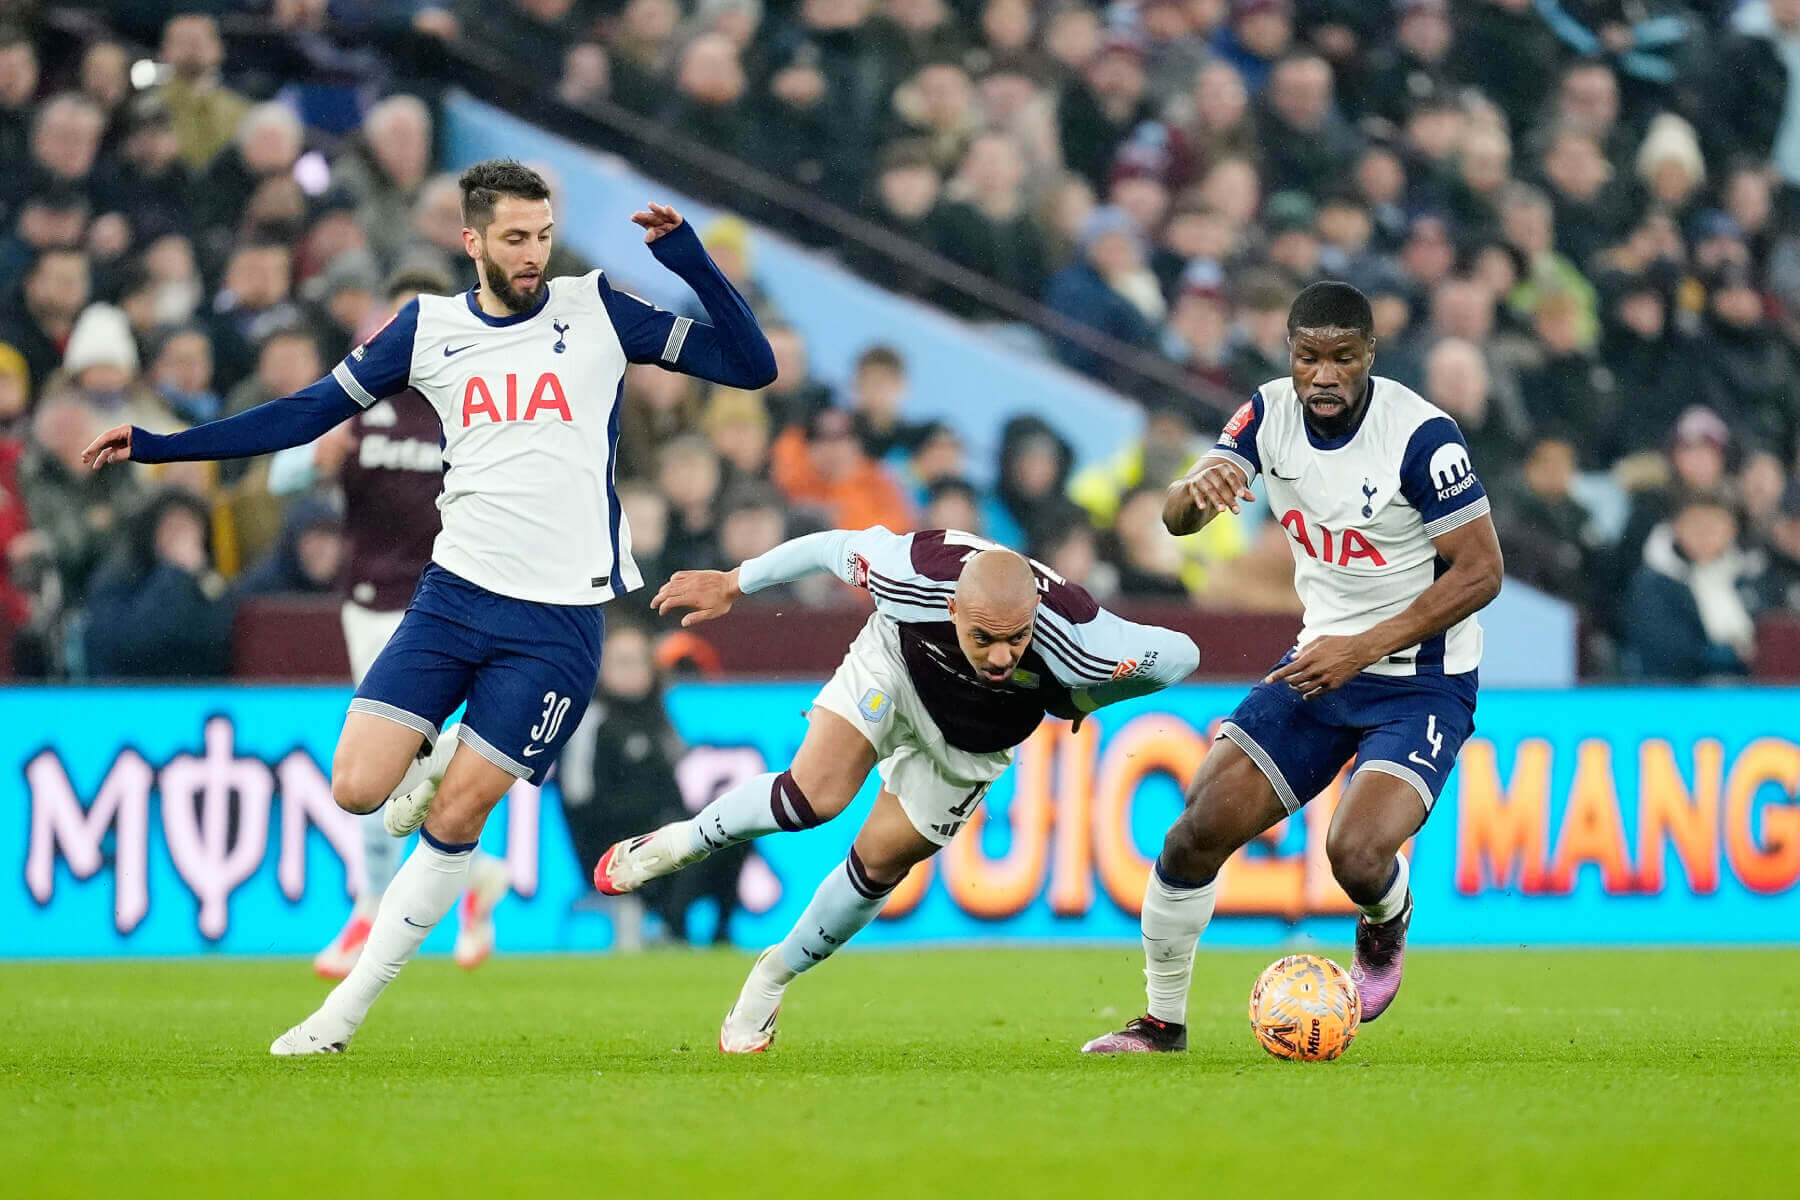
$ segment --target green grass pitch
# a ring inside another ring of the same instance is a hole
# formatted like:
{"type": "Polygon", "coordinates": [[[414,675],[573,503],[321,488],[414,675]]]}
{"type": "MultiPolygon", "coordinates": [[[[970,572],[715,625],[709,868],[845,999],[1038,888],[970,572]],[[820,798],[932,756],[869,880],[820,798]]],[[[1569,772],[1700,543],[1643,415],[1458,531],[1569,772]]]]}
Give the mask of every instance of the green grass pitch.
{"type": "Polygon", "coordinates": [[[1082,1058],[1077,1045],[1139,1011],[1141,958],[1135,948],[849,952],[794,985],[772,1054],[731,1059],[716,1052],[716,1029],[750,962],[743,954],[674,951],[619,958],[499,958],[469,977],[441,959],[410,965],[343,1057],[273,1060],[266,1044],[315,1005],[325,989],[296,961],[0,965],[0,1191],[13,1196],[602,1197],[1211,1197],[1348,1193],[1373,1196],[1706,1196],[1791,1188],[1800,1176],[1800,950],[1412,952],[1400,1001],[1334,1064],[1285,1064],[1264,1056],[1245,1026],[1245,996],[1271,952],[1202,952],[1187,1055],[1107,1060],[1082,1058]]]}

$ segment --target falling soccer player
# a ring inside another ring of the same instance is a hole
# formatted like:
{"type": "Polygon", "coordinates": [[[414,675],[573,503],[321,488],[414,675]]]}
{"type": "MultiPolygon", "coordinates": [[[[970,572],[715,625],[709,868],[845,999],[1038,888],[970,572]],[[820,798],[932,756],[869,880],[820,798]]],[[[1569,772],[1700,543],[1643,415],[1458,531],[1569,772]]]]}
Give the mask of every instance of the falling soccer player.
{"type": "Polygon", "coordinates": [[[1424,823],[1474,723],[1482,633],[1474,614],[1499,594],[1503,562],[1487,499],[1455,422],[1406,387],[1371,374],[1376,349],[1370,304],[1353,286],[1327,280],[1302,290],[1287,316],[1291,377],[1266,383],[1229,421],[1216,445],[1169,488],[1163,519],[1171,534],[1190,535],[1223,512],[1237,513],[1258,474],[1266,475],[1269,504],[1289,535],[1305,617],[1299,643],[1228,717],[1188,791],[1185,810],[1168,832],[1148,883],[1141,919],[1148,997],[1147,1014],[1083,1047],[1090,1053],[1177,1051],[1186,1047],[1186,1010],[1197,941],[1213,914],[1217,872],[1232,853],[1318,795],[1353,758],[1356,765],[1327,837],[1327,855],[1336,880],[1360,910],[1352,972],[1365,1022],[1379,1018],[1397,995],[1412,904],[1402,846],[1424,823]]]}
{"type": "Polygon", "coordinates": [[[387,829],[398,836],[420,828],[421,840],[388,887],[357,963],[316,1012],[275,1040],[270,1053],[282,1055],[341,1052],[377,998],[465,889],[472,853],[490,811],[518,778],[539,784],[576,726],[595,687],[603,637],[602,603],[642,586],[614,481],[626,364],[649,363],[743,389],[764,388],[777,374],[774,357],[752,314],[676,211],[656,204],[634,215],[655,258],[693,288],[714,324],[678,317],[612,287],[604,272],[547,280],[553,225],[549,191],[541,175],[512,160],[489,160],[462,175],[464,246],[479,268],[480,285],[459,297],[419,296],[315,385],[233,417],[163,437],[126,425],[103,433],[83,455],[97,469],[110,462],[218,459],[262,454],[303,443],[410,386],[426,398],[442,421],[445,466],[441,529],[405,616],[357,689],[334,755],[332,791],[341,808],[362,815],[388,802],[387,829]],[[447,767],[430,758],[409,779],[409,765],[464,700],[468,703],[447,767]]]}
{"type": "Polygon", "coordinates": [[[1047,713],[1078,721],[1098,707],[1169,686],[1191,674],[1200,657],[1192,641],[1181,633],[1122,620],[1049,568],[977,536],[943,529],[899,536],[879,526],[863,531],[828,531],[794,539],[729,571],[677,572],[652,600],[659,613],[691,608],[683,625],[717,618],[743,595],[826,571],[872,594],[877,609],[814,704],[807,733],[789,769],[744,780],[689,819],[614,845],[599,862],[594,879],[602,893],[623,894],[748,838],[818,826],[841,813],[877,766],[883,786],[841,869],[831,872],[785,940],[760,955],[720,1031],[721,1051],[750,1054],[769,1047],[785,990],[796,976],[823,961],[871,921],[910,869],[948,844],[1047,713]]]}

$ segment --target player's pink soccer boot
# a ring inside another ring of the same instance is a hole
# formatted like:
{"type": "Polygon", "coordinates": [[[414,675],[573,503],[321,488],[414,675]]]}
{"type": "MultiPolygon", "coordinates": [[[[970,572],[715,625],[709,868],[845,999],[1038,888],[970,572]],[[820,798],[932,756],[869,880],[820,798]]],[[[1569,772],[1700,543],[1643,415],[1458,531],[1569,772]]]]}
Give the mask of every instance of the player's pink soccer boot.
{"type": "Polygon", "coordinates": [[[1401,985],[1405,942],[1413,907],[1410,891],[1400,915],[1380,924],[1372,924],[1365,918],[1359,918],[1356,930],[1354,956],[1351,977],[1357,989],[1361,1005],[1361,1021],[1365,1023],[1376,1019],[1391,1005],[1401,985]]]}
{"type": "Polygon", "coordinates": [[[472,970],[482,965],[491,956],[495,945],[493,910],[510,891],[510,881],[505,866],[500,861],[483,856],[471,867],[470,884],[463,896],[459,934],[452,955],[457,965],[466,970],[472,970]]]}
{"type": "Polygon", "coordinates": [[[314,959],[314,971],[319,977],[331,980],[342,980],[348,975],[360,955],[370,933],[377,904],[360,902],[337,936],[314,959]]]}
{"type": "Polygon", "coordinates": [[[1145,1014],[1132,1020],[1121,1030],[1103,1035],[1086,1043],[1082,1048],[1082,1053],[1095,1054],[1174,1052],[1185,1051],[1187,1044],[1186,1026],[1163,1021],[1145,1014]]]}

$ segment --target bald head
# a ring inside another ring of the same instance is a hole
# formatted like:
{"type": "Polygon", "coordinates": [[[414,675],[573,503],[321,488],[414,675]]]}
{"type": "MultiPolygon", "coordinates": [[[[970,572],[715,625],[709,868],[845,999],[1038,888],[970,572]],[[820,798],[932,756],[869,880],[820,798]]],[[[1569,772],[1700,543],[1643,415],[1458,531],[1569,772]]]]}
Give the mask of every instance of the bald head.
{"type": "Polygon", "coordinates": [[[1008,680],[1031,641],[1039,596],[1038,581],[1027,559],[1011,550],[996,548],[977,552],[964,562],[950,612],[962,648],[975,670],[992,683],[1008,680]]]}

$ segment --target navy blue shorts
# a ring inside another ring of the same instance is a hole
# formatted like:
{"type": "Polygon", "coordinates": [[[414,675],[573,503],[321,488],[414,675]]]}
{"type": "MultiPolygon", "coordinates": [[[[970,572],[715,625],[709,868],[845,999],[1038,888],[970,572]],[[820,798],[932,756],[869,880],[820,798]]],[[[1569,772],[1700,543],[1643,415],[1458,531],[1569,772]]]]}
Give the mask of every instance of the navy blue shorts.
{"type": "Polygon", "coordinates": [[[1417,789],[1428,813],[1438,797],[1463,743],[1473,733],[1478,680],[1476,671],[1458,675],[1424,674],[1406,677],[1359,674],[1341,688],[1309,701],[1284,682],[1258,683],[1221,726],[1220,736],[1231,740],[1253,759],[1270,781],[1290,814],[1324,790],[1353,755],[1356,771],[1375,770],[1403,779],[1417,789]]]}
{"type": "Polygon", "coordinates": [[[597,681],[604,629],[601,605],[569,606],[530,602],[497,595],[431,563],[424,571],[400,626],[369,669],[349,709],[386,717],[416,729],[433,745],[444,722],[466,698],[460,737],[478,753],[515,777],[539,784],[584,714],[597,681]]]}

